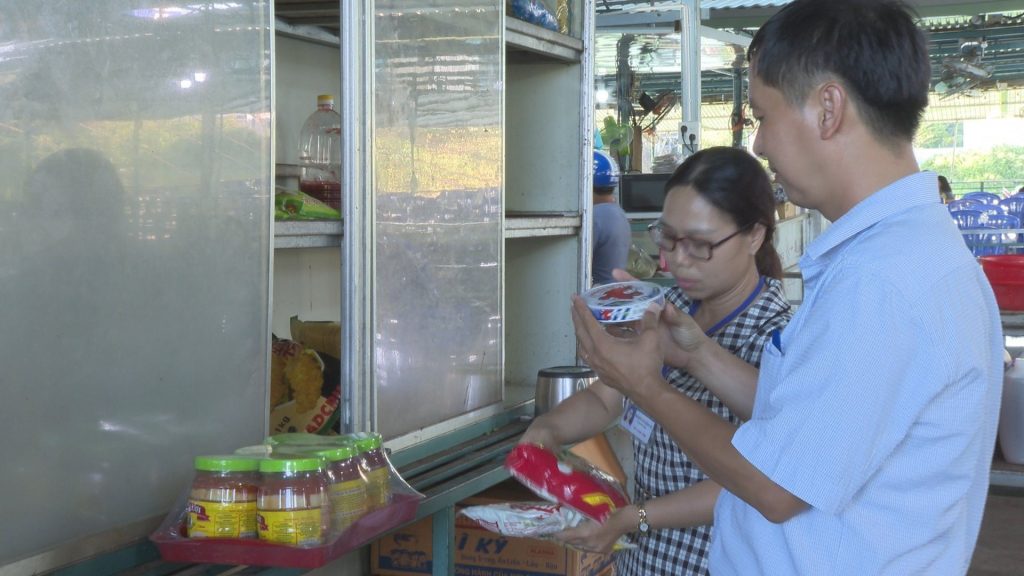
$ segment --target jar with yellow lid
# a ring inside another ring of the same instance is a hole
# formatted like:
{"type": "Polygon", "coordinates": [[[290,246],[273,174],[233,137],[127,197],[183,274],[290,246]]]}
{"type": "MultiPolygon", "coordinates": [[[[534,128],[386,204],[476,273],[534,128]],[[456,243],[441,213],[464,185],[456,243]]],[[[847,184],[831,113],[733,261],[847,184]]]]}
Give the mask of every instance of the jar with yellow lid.
{"type": "Polygon", "coordinates": [[[309,547],[323,544],[329,525],[329,506],[323,460],[318,457],[281,457],[262,460],[259,465],[261,476],[257,500],[257,531],[260,539],[275,543],[301,547],[309,547]]]}
{"type": "Polygon", "coordinates": [[[187,506],[187,534],[189,538],[257,538],[256,523],[257,495],[260,477],[258,473],[259,459],[237,455],[197,456],[194,461],[195,474],[190,490],[187,506]]]}

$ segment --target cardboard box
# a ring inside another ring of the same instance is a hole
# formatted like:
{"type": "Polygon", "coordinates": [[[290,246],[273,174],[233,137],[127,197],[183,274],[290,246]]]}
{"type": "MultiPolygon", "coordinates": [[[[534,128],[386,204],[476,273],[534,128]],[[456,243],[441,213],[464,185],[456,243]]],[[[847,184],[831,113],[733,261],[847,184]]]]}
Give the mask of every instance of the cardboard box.
{"type": "MultiPolygon", "coordinates": [[[[457,514],[453,546],[456,576],[610,576],[615,573],[612,555],[578,552],[551,541],[535,539],[506,537],[479,527],[475,522],[457,514]]],[[[432,529],[430,517],[397,530],[375,541],[371,548],[371,573],[378,576],[406,576],[432,573],[432,529]]],[[[514,481],[509,481],[460,503],[457,507],[508,501],[537,500],[534,495],[514,481]]]]}
{"type": "MultiPolygon", "coordinates": [[[[270,407],[269,422],[270,434],[301,432],[326,435],[336,433],[341,399],[340,372],[340,360],[321,352],[315,352],[321,365],[320,394],[313,405],[300,412],[295,401],[287,399],[292,393],[286,393],[284,402],[270,407]]],[[[272,400],[278,385],[290,390],[291,386],[286,376],[288,363],[297,356],[308,350],[300,343],[289,340],[276,339],[271,346],[271,392],[272,400]]]]}
{"type": "Polygon", "coordinates": [[[783,220],[795,217],[799,212],[797,206],[791,202],[787,201],[786,202],[780,203],[776,205],[778,220],[783,220]]]}

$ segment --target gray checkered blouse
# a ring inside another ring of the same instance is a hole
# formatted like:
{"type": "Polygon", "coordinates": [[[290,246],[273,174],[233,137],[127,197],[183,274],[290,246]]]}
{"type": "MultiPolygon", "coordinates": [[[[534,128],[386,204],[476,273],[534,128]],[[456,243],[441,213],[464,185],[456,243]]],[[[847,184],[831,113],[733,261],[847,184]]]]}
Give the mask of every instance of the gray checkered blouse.
{"type": "MultiPolygon", "coordinates": [[[[641,538],[636,549],[624,551],[617,555],[616,572],[617,576],[707,575],[707,557],[712,528],[708,525],[687,529],[670,529],[654,530],[645,538],[641,538]]],[[[635,480],[634,501],[649,500],[684,488],[707,478],[679,448],[660,425],[655,424],[650,441],[643,445],[634,438],[635,480]]],[[[791,318],[792,312],[783,292],[781,280],[766,277],[766,288],[748,308],[712,336],[718,343],[749,363],[759,367],[763,346],[770,341],[773,331],[782,329],[791,318]]],[[[695,378],[684,371],[671,368],[668,379],[674,387],[721,416],[738,425],[740,421],[724,404],[695,378]]],[[[675,286],[667,292],[666,298],[685,313],[692,301],[675,286]]]]}

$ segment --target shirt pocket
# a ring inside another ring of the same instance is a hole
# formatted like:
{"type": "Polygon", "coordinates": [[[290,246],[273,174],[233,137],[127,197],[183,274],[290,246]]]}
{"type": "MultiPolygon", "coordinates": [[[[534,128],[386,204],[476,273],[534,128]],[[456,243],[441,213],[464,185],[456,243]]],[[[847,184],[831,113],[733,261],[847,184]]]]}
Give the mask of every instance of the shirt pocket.
{"type": "Polygon", "coordinates": [[[781,331],[776,330],[765,344],[762,355],[752,414],[752,419],[769,417],[773,411],[769,401],[772,389],[779,384],[785,361],[785,355],[782,349],[781,331]]]}

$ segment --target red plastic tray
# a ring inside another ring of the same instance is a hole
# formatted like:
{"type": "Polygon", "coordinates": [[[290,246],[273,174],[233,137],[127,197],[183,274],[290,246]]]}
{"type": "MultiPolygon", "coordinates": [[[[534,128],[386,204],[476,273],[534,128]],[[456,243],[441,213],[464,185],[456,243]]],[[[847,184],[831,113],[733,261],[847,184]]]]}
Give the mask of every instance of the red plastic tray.
{"type": "Polygon", "coordinates": [[[297,548],[251,539],[203,539],[191,540],[184,536],[183,511],[179,510],[171,514],[161,527],[150,536],[165,561],[180,563],[199,563],[266,566],[296,568],[318,568],[371,541],[391,530],[414,520],[421,495],[394,493],[390,504],[386,507],[372,512],[361,518],[331,543],[313,548],[297,548]]]}

